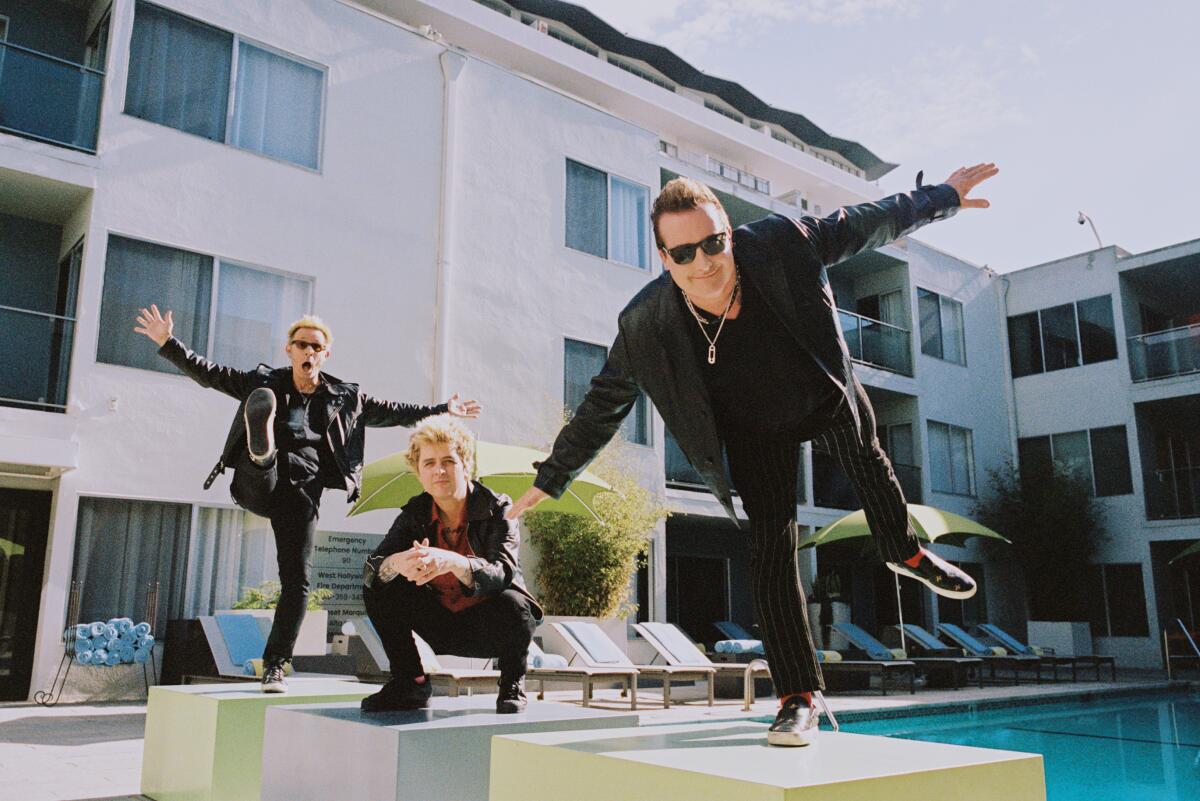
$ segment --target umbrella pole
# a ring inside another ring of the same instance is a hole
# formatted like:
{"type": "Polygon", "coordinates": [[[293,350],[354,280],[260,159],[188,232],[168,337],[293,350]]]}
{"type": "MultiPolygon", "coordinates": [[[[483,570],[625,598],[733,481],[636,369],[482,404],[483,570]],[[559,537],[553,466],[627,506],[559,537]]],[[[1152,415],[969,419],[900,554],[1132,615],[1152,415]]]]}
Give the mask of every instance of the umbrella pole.
{"type": "Polygon", "coordinates": [[[901,648],[907,653],[906,642],[901,597],[900,583],[898,574],[893,574],[895,584],[898,609],[897,608],[900,625],[901,648]]]}

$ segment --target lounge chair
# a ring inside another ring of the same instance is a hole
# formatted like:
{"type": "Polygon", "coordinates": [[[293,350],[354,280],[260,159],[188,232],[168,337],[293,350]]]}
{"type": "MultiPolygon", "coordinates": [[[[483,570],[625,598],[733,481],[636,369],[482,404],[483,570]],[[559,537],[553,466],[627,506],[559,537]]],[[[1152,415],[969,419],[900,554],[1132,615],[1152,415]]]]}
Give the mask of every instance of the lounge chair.
{"type": "MultiPolygon", "coordinates": [[[[464,688],[469,692],[476,689],[496,691],[500,673],[495,670],[452,667],[444,666],[427,642],[414,633],[413,637],[423,668],[434,688],[443,687],[451,697],[457,697],[464,688]]],[[[390,678],[390,664],[378,633],[368,617],[360,616],[350,620],[360,638],[365,651],[373,662],[373,670],[358,671],[361,679],[365,674],[378,681],[390,678]]]]}
{"type": "Polygon", "coordinates": [[[971,671],[974,670],[980,687],[983,687],[983,662],[980,658],[952,656],[924,657],[909,657],[904,651],[894,652],[859,626],[851,623],[832,624],[832,629],[848,640],[854,648],[863,652],[871,659],[877,661],[893,661],[900,659],[912,661],[928,675],[947,677],[950,688],[957,689],[965,686],[970,678],[971,671]]]}
{"type": "Polygon", "coordinates": [[[582,694],[582,706],[588,707],[592,701],[594,684],[599,683],[620,682],[625,686],[621,694],[630,696],[630,710],[637,710],[637,684],[638,670],[633,667],[610,666],[598,667],[577,666],[571,665],[541,666],[537,664],[548,657],[536,643],[530,642],[530,665],[526,673],[527,680],[537,680],[539,684],[538,700],[545,700],[545,681],[573,682],[581,684],[582,694]]]}
{"type": "Polygon", "coordinates": [[[1096,682],[1101,680],[1101,668],[1105,663],[1110,667],[1112,680],[1116,681],[1115,657],[1095,654],[1069,656],[1056,654],[1038,649],[1021,642],[1004,630],[994,624],[982,623],[975,627],[977,633],[981,634],[984,641],[991,641],[1018,655],[1034,655],[1045,659],[1053,660],[1055,676],[1057,680],[1057,669],[1059,665],[1072,668],[1072,681],[1078,681],[1078,669],[1080,665],[1089,666],[1095,669],[1096,682]]]}
{"type": "MultiPolygon", "coordinates": [[[[658,622],[635,623],[634,628],[647,642],[668,665],[679,667],[711,667],[720,675],[734,676],[740,680],[745,680],[747,665],[736,663],[715,663],[694,644],[687,635],[674,624],[658,622]]],[[[754,701],[753,679],[745,689],[745,694],[752,703],[754,701]]],[[[753,673],[770,675],[765,663],[763,667],[755,669],[753,673]]]]}
{"type": "MultiPolygon", "coordinates": [[[[233,682],[261,682],[261,662],[272,622],[271,618],[253,615],[228,613],[198,617],[199,631],[195,636],[188,636],[183,649],[186,653],[178,678],[183,684],[233,682]]],[[[344,656],[297,656],[293,660],[289,671],[294,668],[296,672],[288,674],[296,678],[313,677],[353,680],[354,676],[337,672],[349,667],[344,656]]]]}
{"type": "Polygon", "coordinates": [[[1043,666],[1053,669],[1053,664],[1035,655],[1022,655],[1012,654],[1002,647],[988,646],[973,637],[956,624],[942,623],[938,625],[938,633],[945,636],[965,651],[968,655],[979,657],[994,668],[991,675],[995,676],[995,666],[1005,666],[1012,670],[1014,675],[1014,683],[1019,683],[1019,670],[1024,669],[1034,670],[1036,684],[1041,683],[1043,666]]]}
{"type": "Polygon", "coordinates": [[[595,669],[621,667],[635,669],[640,677],[660,680],[662,684],[664,708],[670,708],[671,685],[673,681],[707,681],[707,704],[712,707],[714,699],[714,681],[716,670],[713,666],[674,666],[634,665],[627,656],[596,624],[583,621],[573,621],[549,624],[564,639],[584,666],[595,669]]]}

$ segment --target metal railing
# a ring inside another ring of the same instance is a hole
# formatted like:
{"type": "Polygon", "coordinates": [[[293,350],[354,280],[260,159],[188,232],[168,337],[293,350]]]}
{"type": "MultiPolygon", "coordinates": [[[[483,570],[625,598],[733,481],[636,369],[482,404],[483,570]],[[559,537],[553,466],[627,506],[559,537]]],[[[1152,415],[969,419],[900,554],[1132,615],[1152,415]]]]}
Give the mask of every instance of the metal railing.
{"type": "Polygon", "coordinates": [[[1200,517],[1200,467],[1154,470],[1145,483],[1146,509],[1148,518],[1162,520],[1200,517]]]}
{"type": "Polygon", "coordinates": [[[1200,323],[1128,337],[1127,343],[1131,376],[1134,383],[1200,372],[1200,323]]]}
{"type": "Polygon", "coordinates": [[[0,130],[45,142],[91,153],[95,153],[104,75],[102,71],[12,43],[0,41],[0,130]]]}
{"type": "Polygon", "coordinates": [[[907,329],[838,308],[838,313],[843,333],[852,359],[870,365],[908,376],[913,376],[911,341],[911,332],[907,329]]]}
{"type": "Polygon", "coordinates": [[[66,410],[66,397],[75,318],[0,305],[0,324],[12,343],[19,343],[16,350],[9,349],[6,369],[0,372],[0,406],[8,406],[61,412],[66,410]]]}
{"type": "Polygon", "coordinates": [[[1172,679],[1172,660],[1191,660],[1200,664],[1200,650],[1188,629],[1180,618],[1176,618],[1174,622],[1179,628],[1187,644],[1190,648],[1191,653],[1177,654],[1172,654],[1170,650],[1170,642],[1168,629],[1164,629],[1162,633],[1163,650],[1168,680],[1172,679]]]}

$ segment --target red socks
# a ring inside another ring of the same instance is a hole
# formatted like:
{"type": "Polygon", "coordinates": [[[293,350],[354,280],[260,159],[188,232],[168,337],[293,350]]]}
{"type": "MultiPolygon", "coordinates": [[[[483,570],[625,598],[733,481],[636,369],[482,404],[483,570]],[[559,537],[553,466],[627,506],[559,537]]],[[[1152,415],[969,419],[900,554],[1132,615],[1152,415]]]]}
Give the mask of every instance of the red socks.
{"type": "Polygon", "coordinates": [[[426,680],[425,675],[421,675],[414,678],[414,683],[420,685],[425,684],[426,680]]]}
{"type": "Polygon", "coordinates": [[[915,556],[904,561],[904,564],[914,568],[919,565],[925,554],[923,547],[915,556]]]}
{"type": "Polygon", "coordinates": [[[780,699],[781,708],[790,699],[798,696],[802,698],[807,706],[812,707],[812,696],[811,692],[801,692],[799,693],[788,694],[780,699]]]}

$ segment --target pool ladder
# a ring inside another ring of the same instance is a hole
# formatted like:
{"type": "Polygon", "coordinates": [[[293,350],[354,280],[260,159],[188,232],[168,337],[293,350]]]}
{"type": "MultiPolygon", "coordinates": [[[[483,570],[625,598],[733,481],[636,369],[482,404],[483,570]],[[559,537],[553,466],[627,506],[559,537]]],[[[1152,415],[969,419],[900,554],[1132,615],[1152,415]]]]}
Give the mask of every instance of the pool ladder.
{"type": "Polygon", "coordinates": [[[1200,663],[1200,649],[1181,619],[1176,617],[1175,622],[1183,634],[1193,653],[1192,654],[1174,655],[1170,654],[1170,647],[1168,639],[1168,632],[1165,628],[1163,631],[1163,639],[1164,657],[1166,665],[1168,681],[1172,679],[1171,658],[1178,658],[1195,659],[1200,663]]]}

